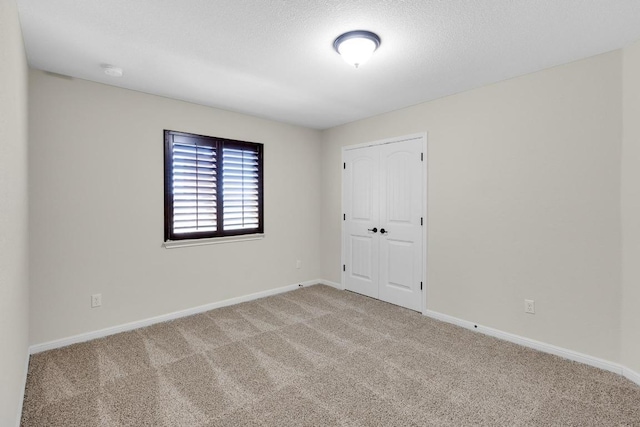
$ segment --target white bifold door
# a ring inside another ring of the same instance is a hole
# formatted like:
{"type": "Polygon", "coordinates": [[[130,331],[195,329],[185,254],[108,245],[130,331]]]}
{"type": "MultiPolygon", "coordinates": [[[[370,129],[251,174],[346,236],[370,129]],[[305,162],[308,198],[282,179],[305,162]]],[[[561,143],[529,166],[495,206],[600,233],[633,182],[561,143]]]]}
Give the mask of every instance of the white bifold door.
{"type": "Polygon", "coordinates": [[[424,220],[423,206],[426,181],[424,171],[423,136],[400,141],[344,150],[343,199],[344,214],[343,243],[343,281],[345,289],[418,311],[422,309],[423,267],[425,256],[423,252],[424,220]]]}

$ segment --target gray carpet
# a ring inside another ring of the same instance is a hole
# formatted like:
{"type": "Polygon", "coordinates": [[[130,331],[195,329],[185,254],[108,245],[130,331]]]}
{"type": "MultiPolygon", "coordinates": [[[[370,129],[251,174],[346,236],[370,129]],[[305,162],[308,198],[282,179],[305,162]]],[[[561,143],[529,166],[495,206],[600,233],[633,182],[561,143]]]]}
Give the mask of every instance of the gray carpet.
{"type": "Polygon", "coordinates": [[[417,313],[355,294],[319,285],[287,293],[31,356],[22,421],[23,427],[122,426],[451,426],[640,426],[640,388],[619,376],[423,317],[417,313]]]}

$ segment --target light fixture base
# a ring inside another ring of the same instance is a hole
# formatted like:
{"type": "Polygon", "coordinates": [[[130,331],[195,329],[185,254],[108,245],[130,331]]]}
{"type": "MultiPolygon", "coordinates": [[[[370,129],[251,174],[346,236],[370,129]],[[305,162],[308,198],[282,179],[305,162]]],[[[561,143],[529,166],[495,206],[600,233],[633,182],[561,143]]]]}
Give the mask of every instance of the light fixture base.
{"type": "Polygon", "coordinates": [[[336,52],[340,53],[339,48],[340,44],[350,39],[357,38],[365,39],[373,41],[375,45],[375,50],[379,47],[381,43],[380,37],[376,34],[370,31],[364,30],[356,30],[354,31],[350,31],[339,36],[334,40],[333,46],[336,52]]]}

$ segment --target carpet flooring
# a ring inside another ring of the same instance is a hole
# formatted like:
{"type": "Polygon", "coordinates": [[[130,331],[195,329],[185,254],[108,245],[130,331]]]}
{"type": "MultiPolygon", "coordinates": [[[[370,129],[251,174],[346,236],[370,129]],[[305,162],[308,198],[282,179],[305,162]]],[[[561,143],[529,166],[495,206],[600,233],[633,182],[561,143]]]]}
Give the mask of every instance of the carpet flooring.
{"type": "Polygon", "coordinates": [[[23,427],[164,426],[214,427],[234,426],[640,426],[640,388],[620,376],[479,334],[377,300],[319,285],[290,292],[31,356],[22,420],[23,427]]]}

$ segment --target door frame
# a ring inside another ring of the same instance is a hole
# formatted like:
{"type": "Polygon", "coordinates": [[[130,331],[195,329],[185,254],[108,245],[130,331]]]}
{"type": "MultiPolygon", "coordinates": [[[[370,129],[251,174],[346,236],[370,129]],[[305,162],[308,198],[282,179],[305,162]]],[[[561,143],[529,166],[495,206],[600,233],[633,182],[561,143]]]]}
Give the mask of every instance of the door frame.
{"type": "MultiPolygon", "coordinates": [[[[427,295],[428,283],[427,279],[428,247],[427,243],[428,233],[428,206],[427,202],[428,190],[428,134],[426,131],[419,133],[406,135],[346,146],[343,146],[341,152],[341,161],[345,162],[345,152],[356,149],[395,143],[411,140],[422,139],[422,151],[424,154],[424,159],[422,163],[422,180],[423,184],[422,205],[422,215],[424,219],[423,233],[422,237],[423,241],[422,248],[423,253],[422,276],[423,287],[421,299],[421,313],[426,316],[427,306],[427,295]]],[[[346,264],[345,251],[345,221],[343,220],[341,224],[341,288],[345,289],[346,278],[345,276],[346,272],[342,269],[342,265],[346,264]]],[[[344,215],[347,204],[345,199],[344,182],[344,168],[341,178],[341,208],[344,215]]]]}

